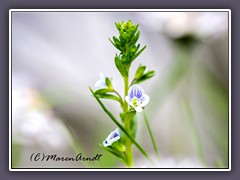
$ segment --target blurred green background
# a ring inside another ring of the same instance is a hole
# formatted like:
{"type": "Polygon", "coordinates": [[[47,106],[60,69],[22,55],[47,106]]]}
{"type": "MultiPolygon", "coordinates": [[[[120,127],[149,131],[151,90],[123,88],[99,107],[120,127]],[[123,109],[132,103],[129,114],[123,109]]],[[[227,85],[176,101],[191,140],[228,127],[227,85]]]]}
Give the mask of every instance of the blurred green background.
{"type": "MultiPolygon", "coordinates": [[[[150,103],[145,109],[159,149],[160,159],[155,158],[154,152],[142,114],[138,114],[138,125],[137,140],[150,154],[154,159],[155,163],[154,167],[163,168],[228,168],[229,83],[228,34],[228,12],[12,12],[12,165],[16,168],[57,168],[64,167],[68,168],[97,167],[125,167],[120,161],[99,146],[109,133],[115,129],[115,125],[103,111],[92,96],[88,88],[98,80],[101,72],[113,78],[113,86],[123,94],[123,83],[120,75],[115,67],[114,60],[116,51],[107,38],[118,34],[114,24],[116,22],[131,20],[135,24],[139,24],[139,29],[141,33],[139,41],[142,45],[147,45],[146,49],[133,64],[131,68],[131,78],[140,63],[156,71],[155,77],[142,85],[146,92],[150,97],[150,103]],[[93,157],[98,153],[104,154],[100,161],[88,163],[78,162],[33,162],[29,160],[31,154],[38,152],[72,157],[81,152],[86,156],[93,157]]],[[[135,167],[152,167],[134,146],[135,167]]],[[[104,100],[105,105],[118,117],[120,110],[119,105],[112,101],[104,100]]]]}

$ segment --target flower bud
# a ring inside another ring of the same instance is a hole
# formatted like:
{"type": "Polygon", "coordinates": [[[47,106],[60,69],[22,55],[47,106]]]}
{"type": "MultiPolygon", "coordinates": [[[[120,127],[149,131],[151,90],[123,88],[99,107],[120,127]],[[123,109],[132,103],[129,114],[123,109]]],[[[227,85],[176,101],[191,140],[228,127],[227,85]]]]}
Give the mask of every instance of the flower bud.
{"type": "Polygon", "coordinates": [[[123,63],[127,62],[127,57],[124,53],[124,55],[122,55],[121,60],[123,63]]]}
{"type": "Polygon", "coordinates": [[[118,142],[116,142],[112,144],[112,147],[117,150],[121,152],[125,152],[126,149],[124,145],[118,142]]]}
{"type": "Polygon", "coordinates": [[[137,47],[134,45],[132,45],[130,49],[130,53],[133,54],[137,51],[137,47]]]}

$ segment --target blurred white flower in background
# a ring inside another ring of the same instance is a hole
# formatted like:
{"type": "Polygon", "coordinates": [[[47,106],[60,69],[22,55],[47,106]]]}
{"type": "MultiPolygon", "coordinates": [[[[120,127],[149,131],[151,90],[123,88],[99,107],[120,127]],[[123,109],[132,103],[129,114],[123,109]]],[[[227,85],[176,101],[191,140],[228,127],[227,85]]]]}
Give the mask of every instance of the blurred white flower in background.
{"type": "Polygon", "coordinates": [[[60,119],[54,116],[49,105],[43,100],[31,82],[24,78],[19,77],[17,78],[13,75],[12,101],[12,128],[13,140],[15,143],[19,143],[25,146],[32,146],[37,145],[45,149],[50,149],[48,148],[57,149],[63,149],[69,146],[70,138],[69,140],[69,135],[66,130],[60,119]]]}
{"type": "Polygon", "coordinates": [[[219,35],[227,30],[227,26],[224,25],[227,24],[228,20],[227,12],[173,12],[169,13],[163,12],[152,12],[147,14],[145,13],[139,13],[141,23],[151,27],[158,31],[166,34],[174,38],[180,37],[186,34],[192,34],[204,39],[211,38],[215,38],[219,36],[219,35]]]}

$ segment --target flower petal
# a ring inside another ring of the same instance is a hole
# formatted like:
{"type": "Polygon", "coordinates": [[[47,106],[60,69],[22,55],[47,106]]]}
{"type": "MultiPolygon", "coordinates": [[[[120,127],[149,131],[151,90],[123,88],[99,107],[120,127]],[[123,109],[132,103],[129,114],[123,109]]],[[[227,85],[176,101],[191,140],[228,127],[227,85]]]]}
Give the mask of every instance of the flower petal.
{"type": "Polygon", "coordinates": [[[104,79],[104,81],[107,77],[104,73],[100,73],[100,79],[104,79]]]}
{"type": "Polygon", "coordinates": [[[102,89],[107,87],[105,81],[99,80],[94,84],[95,89],[94,87],[95,90],[102,89]]]}
{"type": "Polygon", "coordinates": [[[116,128],[114,132],[113,130],[113,132],[118,134],[120,137],[120,133],[119,128],[116,128]]]}
{"type": "Polygon", "coordinates": [[[143,107],[144,107],[149,103],[150,99],[148,95],[147,94],[143,94],[142,98],[140,100],[141,102],[140,106],[143,107]]]}
{"type": "Polygon", "coordinates": [[[112,143],[118,141],[120,138],[120,133],[118,128],[116,128],[116,130],[110,133],[107,138],[103,141],[103,146],[106,146],[104,147],[112,145],[112,143]]]}
{"type": "Polygon", "coordinates": [[[113,143],[119,140],[120,138],[120,136],[118,136],[114,138],[109,140],[108,142],[111,146],[112,144],[113,143]]]}
{"type": "Polygon", "coordinates": [[[132,106],[133,106],[132,102],[132,98],[131,98],[128,96],[126,96],[125,99],[128,104],[132,106]]]}
{"type": "Polygon", "coordinates": [[[106,81],[105,81],[107,77],[105,74],[101,73],[100,74],[100,78],[94,85],[94,89],[97,90],[107,88],[106,81]]]}
{"type": "Polygon", "coordinates": [[[143,88],[139,85],[137,84],[135,84],[129,88],[128,92],[128,96],[131,98],[135,97],[140,98],[141,98],[144,93],[144,92],[143,88]]]}
{"type": "Polygon", "coordinates": [[[103,142],[103,146],[106,147],[112,145],[106,140],[104,141],[103,142]]]}
{"type": "Polygon", "coordinates": [[[138,106],[136,107],[135,108],[136,112],[142,112],[142,107],[138,106]]]}

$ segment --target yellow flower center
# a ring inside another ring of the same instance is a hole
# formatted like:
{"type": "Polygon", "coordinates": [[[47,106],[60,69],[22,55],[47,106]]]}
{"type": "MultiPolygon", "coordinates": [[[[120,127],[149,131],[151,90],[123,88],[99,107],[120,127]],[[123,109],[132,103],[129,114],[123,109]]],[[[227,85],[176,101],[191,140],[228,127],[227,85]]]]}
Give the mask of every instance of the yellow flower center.
{"type": "Polygon", "coordinates": [[[139,99],[135,98],[132,100],[132,103],[136,108],[139,104],[139,99]]]}

